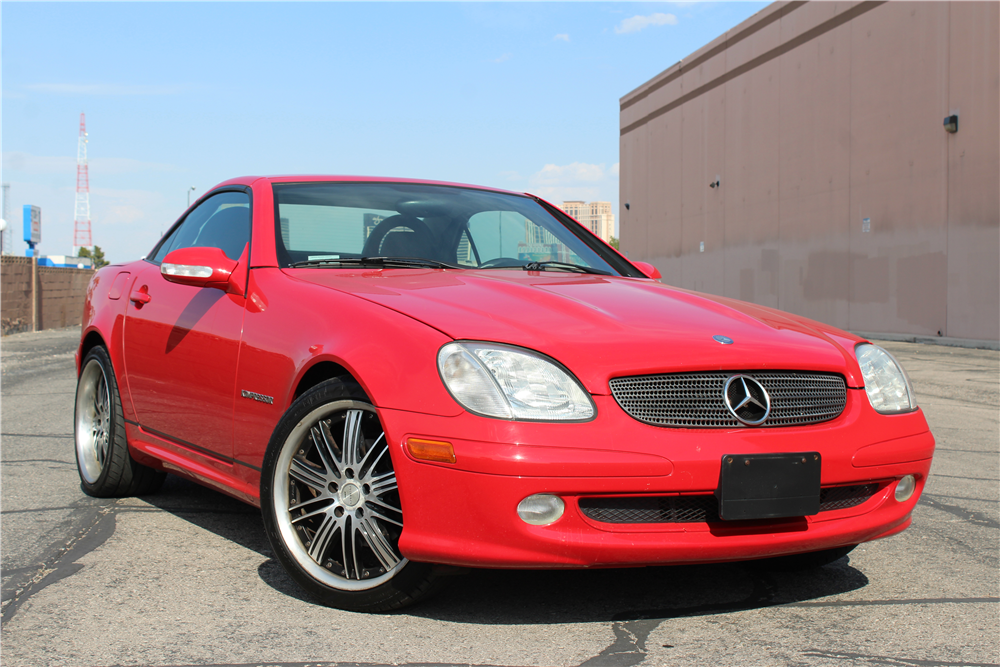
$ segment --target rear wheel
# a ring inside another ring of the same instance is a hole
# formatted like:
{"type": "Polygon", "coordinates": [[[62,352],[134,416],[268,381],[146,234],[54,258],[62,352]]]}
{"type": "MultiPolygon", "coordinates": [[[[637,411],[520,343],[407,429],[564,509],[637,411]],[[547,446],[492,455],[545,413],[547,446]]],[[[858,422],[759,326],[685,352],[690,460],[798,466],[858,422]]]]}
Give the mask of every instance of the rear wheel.
{"type": "Polygon", "coordinates": [[[319,384],[295,401],[280,421],[267,448],[262,475],[261,502],[266,530],[274,552],[291,577],[325,605],[359,611],[387,611],[413,603],[436,589],[432,565],[409,562],[399,551],[398,542],[403,526],[403,514],[390,452],[378,415],[359,386],[351,380],[334,379],[319,384]]]}
{"type": "Polygon", "coordinates": [[[125,433],[124,420],[119,392],[110,358],[103,346],[96,346],[89,352],[82,363],[75,399],[74,432],[77,466],[84,492],[94,497],[119,497],[152,493],[162,485],[165,474],[134,461],[129,453],[125,433]]]}

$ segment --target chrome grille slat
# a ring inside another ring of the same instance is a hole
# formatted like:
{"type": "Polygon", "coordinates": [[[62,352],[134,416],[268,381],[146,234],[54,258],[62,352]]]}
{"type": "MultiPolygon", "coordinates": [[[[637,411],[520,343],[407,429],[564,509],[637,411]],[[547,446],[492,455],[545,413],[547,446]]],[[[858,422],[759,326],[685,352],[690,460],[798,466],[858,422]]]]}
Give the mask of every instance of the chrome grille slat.
{"type": "Polygon", "coordinates": [[[611,393],[624,411],[639,421],[657,426],[691,428],[736,428],[742,425],[728,412],[723,399],[723,389],[728,378],[734,375],[745,374],[755,378],[767,391],[771,401],[771,412],[762,427],[788,426],[816,423],[836,418],[846,406],[846,383],[840,375],[791,371],[726,371],[721,372],[668,374],[615,378],[610,381],[611,393]]]}

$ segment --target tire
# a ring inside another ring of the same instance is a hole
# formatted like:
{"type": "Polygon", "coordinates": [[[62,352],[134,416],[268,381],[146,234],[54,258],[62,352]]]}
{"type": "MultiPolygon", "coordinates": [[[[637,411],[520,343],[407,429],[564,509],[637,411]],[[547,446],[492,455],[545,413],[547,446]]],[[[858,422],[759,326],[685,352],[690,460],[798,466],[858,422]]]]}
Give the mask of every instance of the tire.
{"type": "Polygon", "coordinates": [[[750,562],[754,567],[765,570],[790,572],[817,569],[832,563],[849,554],[857,545],[850,545],[826,550],[778,557],[750,562]]]}
{"type": "Polygon", "coordinates": [[[398,542],[402,530],[403,516],[390,451],[376,410],[357,383],[349,379],[331,379],[312,388],[295,401],[279,422],[269,443],[264,460],[261,481],[261,506],[266,532],[276,558],[299,585],[324,605],[352,611],[379,612],[402,608],[436,591],[441,581],[431,564],[410,562],[399,553],[398,542]]]}
{"type": "Polygon", "coordinates": [[[157,491],[165,478],[165,473],[138,463],[132,458],[128,450],[120,395],[111,361],[104,347],[96,346],[88,353],[83,361],[76,391],[74,418],[74,434],[77,465],[83,491],[93,497],[119,497],[148,494],[157,491]]]}

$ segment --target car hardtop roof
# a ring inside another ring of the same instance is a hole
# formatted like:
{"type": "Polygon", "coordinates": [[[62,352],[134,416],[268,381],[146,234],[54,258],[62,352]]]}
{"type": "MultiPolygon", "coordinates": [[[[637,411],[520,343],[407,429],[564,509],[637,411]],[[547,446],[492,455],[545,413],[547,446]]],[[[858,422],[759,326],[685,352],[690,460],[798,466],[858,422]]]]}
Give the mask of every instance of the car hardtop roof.
{"type": "Polygon", "coordinates": [[[314,183],[327,182],[380,183],[399,183],[446,186],[480,190],[513,195],[523,196],[527,193],[505,190],[497,188],[452,182],[405,178],[363,176],[341,175],[314,175],[307,175],[244,176],[230,179],[215,186],[211,190],[230,185],[244,185],[249,186],[260,180],[266,180],[272,183],[314,183]]]}

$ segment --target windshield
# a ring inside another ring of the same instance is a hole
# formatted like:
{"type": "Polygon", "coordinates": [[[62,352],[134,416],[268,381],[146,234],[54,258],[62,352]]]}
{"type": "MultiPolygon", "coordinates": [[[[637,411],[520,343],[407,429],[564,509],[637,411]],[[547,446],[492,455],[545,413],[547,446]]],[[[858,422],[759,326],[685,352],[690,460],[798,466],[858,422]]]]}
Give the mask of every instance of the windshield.
{"type": "Polygon", "coordinates": [[[569,270],[617,275],[633,275],[635,270],[570,219],[526,196],[511,195],[468,188],[404,183],[297,183],[273,185],[276,210],[276,248],[280,267],[302,266],[335,267],[368,263],[395,266],[404,265],[402,259],[423,260],[413,265],[479,269],[569,270]]]}

